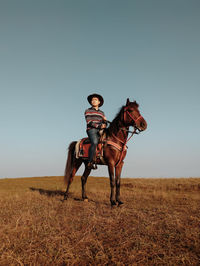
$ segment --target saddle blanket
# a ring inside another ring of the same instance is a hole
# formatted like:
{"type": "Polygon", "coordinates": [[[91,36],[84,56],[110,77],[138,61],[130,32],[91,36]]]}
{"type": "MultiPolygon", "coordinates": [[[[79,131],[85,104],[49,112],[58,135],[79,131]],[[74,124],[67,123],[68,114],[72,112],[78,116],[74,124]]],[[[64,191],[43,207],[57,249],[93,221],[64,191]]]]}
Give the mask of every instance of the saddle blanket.
{"type": "MultiPolygon", "coordinates": [[[[89,155],[89,149],[91,145],[90,140],[89,142],[89,138],[85,138],[78,140],[75,147],[75,151],[76,157],[77,159],[81,157],[82,158],[88,159],[89,155]]],[[[102,148],[103,144],[101,143],[99,143],[96,150],[96,158],[99,158],[103,156],[103,150],[102,148]]]]}

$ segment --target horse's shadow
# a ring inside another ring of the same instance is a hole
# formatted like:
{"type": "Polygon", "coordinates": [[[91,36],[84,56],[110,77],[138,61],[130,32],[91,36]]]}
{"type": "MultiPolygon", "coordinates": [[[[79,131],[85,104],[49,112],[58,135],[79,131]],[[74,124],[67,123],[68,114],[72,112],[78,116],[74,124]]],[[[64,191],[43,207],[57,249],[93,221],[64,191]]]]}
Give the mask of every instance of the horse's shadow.
{"type": "MultiPolygon", "coordinates": [[[[46,195],[48,197],[63,196],[63,198],[65,194],[66,193],[60,190],[48,190],[40,188],[36,188],[30,187],[29,189],[32,191],[37,191],[42,195],[46,195]]],[[[72,198],[76,201],[82,201],[82,199],[81,198],[73,197],[73,193],[68,192],[70,193],[68,193],[68,198],[72,198]]],[[[60,200],[63,201],[65,200],[60,200]]]]}
{"type": "Polygon", "coordinates": [[[66,193],[60,190],[48,190],[40,188],[36,188],[30,187],[29,189],[32,191],[38,191],[41,195],[45,195],[49,197],[60,196],[64,196],[64,193],[66,193]]]}
{"type": "MultiPolygon", "coordinates": [[[[30,190],[33,191],[37,191],[42,195],[46,195],[44,196],[50,197],[63,196],[64,199],[64,196],[65,192],[60,190],[48,190],[40,188],[29,187],[30,190]]],[[[74,197],[73,193],[69,193],[68,196],[70,198],[74,200],[75,201],[83,201],[83,199],[82,198],[74,197]]],[[[97,201],[90,199],[89,201],[98,205],[101,205],[101,203],[97,201]]],[[[59,201],[63,202],[66,200],[63,199],[59,201]]],[[[104,204],[103,202],[103,205],[107,205],[111,206],[108,204],[104,204]]]]}
{"type": "MultiPolygon", "coordinates": [[[[38,191],[41,195],[45,195],[49,197],[62,196],[64,197],[65,194],[66,193],[60,190],[48,190],[40,188],[36,188],[30,187],[29,189],[32,191],[38,191]]],[[[73,195],[73,193],[68,193],[69,199],[70,197],[74,199],[76,201],[84,201],[80,198],[74,197],[72,197],[73,195]]]]}
{"type": "MultiPolygon", "coordinates": [[[[62,196],[64,197],[65,192],[64,192],[60,190],[48,190],[40,188],[36,188],[30,187],[28,188],[32,191],[37,191],[42,195],[46,195],[48,197],[62,196]]],[[[68,193],[68,198],[71,198],[76,201],[83,201],[82,198],[73,197],[73,193],[68,193]]],[[[65,199],[61,200],[63,202],[66,200],[63,200],[65,199]]],[[[92,199],[91,201],[93,201],[92,199]]]]}

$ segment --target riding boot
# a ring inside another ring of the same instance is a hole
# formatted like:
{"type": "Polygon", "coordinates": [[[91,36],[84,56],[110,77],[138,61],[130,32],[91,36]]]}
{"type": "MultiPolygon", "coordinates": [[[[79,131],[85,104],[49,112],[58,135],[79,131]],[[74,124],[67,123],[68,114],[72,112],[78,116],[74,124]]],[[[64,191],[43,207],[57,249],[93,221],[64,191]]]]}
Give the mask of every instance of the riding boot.
{"type": "Polygon", "coordinates": [[[87,164],[87,168],[90,169],[95,169],[93,170],[98,169],[94,167],[96,166],[92,163],[94,162],[90,162],[87,164]]]}
{"type": "MultiPolygon", "coordinates": [[[[95,170],[97,169],[97,163],[96,163],[96,151],[94,157],[93,157],[93,165],[95,170]]],[[[97,151],[97,150],[96,150],[97,151]]]]}

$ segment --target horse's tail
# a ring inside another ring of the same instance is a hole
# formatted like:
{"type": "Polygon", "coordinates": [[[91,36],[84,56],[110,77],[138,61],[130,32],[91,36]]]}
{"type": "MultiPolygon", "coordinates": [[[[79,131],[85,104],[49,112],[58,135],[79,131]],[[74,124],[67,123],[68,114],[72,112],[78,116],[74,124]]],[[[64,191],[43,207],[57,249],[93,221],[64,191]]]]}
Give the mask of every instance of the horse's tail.
{"type": "Polygon", "coordinates": [[[71,166],[73,166],[73,162],[75,150],[75,146],[77,142],[76,141],[72,141],[74,142],[71,142],[68,148],[68,155],[65,169],[64,176],[64,180],[65,184],[69,184],[67,183],[69,182],[73,167],[71,166]]]}

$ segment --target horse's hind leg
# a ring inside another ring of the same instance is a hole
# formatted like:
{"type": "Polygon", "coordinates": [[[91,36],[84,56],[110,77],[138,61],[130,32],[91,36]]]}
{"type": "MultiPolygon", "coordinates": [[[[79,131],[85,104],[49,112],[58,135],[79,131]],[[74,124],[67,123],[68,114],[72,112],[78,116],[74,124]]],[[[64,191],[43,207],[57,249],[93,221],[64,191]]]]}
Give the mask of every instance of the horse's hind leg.
{"type": "Polygon", "coordinates": [[[86,193],[86,185],[87,179],[91,171],[91,169],[88,169],[86,166],[86,162],[85,165],[85,169],[83,174],[81,178],[82,186],[82,199],[86,201],[87,200],[88,200],[86,193]]]}
{"type": "Polygon", "coordinates": [[[69,178],[67,183],[67,187],[65,192],[64,195],[64,200],[67,200],[68,196],[69,189],[71,184],[73,180],[73,178],[80,167],[82,163],[82,160],[78,159],[77,158],[74,162],[72,170],[69,178]]]}

